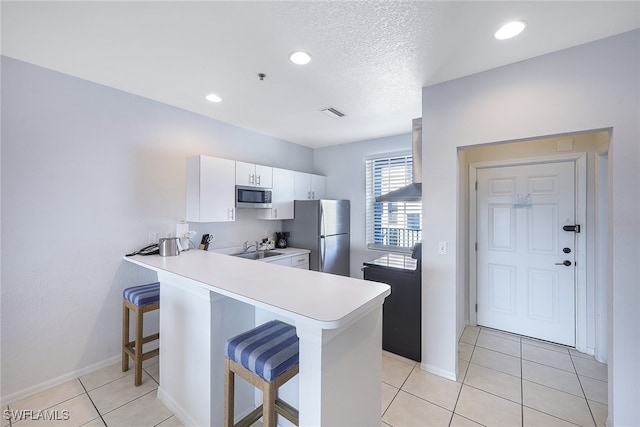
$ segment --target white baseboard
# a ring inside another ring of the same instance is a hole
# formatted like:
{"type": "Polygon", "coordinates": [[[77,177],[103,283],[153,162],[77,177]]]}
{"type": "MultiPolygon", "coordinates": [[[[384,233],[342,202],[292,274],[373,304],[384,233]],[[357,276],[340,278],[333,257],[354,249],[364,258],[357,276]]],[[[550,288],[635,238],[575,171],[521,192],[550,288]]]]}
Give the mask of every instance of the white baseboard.
{"type": "Polygon", "coordinates": [[[425,371],[442,377],[450,380],[455,381],[457,380],[456,375],[456,373],[440,369],[433,366],[425,363],[421,363],[419,368],[425,371]]]}
{"type": "Polygon", "coordinates": [[[160,386],[157,391],[157,397],[182,423],[186,427],[199,427],[197,423],[190,417],[188,415],[179,404],[176,403],[169,395],[165,393],[162,387],[160,386]]]}
{"type": "Polygon", "coordinates": [[[69,381],[80,377],[98,370],[115,363],[121,360],[122,355],[118,355],[109,358],[97,363],[78,370],[74,371],[68,373],[52,379],[35,385],[8,395],[0,397],[0,406],[5,407],[10,404],[16,402],[32,395],[69,381]]]}

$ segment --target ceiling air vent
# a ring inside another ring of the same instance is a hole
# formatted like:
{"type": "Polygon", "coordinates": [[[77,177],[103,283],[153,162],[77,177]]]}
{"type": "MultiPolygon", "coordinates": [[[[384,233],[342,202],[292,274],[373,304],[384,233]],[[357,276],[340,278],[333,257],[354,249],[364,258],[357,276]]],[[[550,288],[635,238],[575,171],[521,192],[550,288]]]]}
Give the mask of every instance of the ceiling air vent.
{"type": "Polygon", "coordinates": [[[319,110],[328,116],[334,118],[340,118],[345,116],[345,114],[338,110],[332,107],[329,107],[321,110],[319,110]]]}

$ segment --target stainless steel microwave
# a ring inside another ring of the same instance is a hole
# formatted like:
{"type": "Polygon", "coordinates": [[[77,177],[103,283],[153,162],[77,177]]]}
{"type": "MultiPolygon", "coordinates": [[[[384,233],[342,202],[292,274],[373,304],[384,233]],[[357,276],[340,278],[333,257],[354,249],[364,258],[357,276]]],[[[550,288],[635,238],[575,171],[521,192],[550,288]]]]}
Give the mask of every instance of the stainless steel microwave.
{"type": "Polygon", "coordinates": [[[272,190],[267,188],[254,187],[248,186],[240,186],[236,185],[236,208],[272,208],[272,190]]]}

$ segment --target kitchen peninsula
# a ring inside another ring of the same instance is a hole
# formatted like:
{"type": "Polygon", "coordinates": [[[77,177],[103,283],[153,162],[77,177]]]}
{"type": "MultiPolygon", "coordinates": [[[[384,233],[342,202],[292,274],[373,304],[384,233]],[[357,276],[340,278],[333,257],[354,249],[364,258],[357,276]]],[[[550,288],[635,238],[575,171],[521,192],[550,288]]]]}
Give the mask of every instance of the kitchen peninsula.
{"type": "MultiPolygon", "coordinates": [[[[351,278],[250,260],[199,250],[192,250],[173,257],[139,256],[124,258],[128,261],[156,272],[161,285],[160,335],[160,385],[157,396],[187,426],[222,426],[224,340],[271,318],[277,318],[295,325],[299,339],[300,365],[297,395],[301,426],[371,426],[380,424],[382,338],[382,305],[390,290],[388,285],[351,278]]],[[[236,385],[236,413],[239,417],[256,407],[253,387],[236,385]]]]}

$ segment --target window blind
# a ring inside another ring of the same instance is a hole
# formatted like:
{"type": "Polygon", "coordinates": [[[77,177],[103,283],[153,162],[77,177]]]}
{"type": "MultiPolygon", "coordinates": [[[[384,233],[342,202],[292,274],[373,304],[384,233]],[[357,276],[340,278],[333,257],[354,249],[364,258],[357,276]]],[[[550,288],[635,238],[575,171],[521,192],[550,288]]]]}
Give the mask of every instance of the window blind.
{"type": "Polygon", "coordinates": [[[367,246],[371,249],[383,249],[404,252],[408,252],[416,243],[422,239],[422,202],[375,202],[376,197],[412,183],[412,155],[408,155],[396,155],[366,160],[366,206],[367,246]]]}

